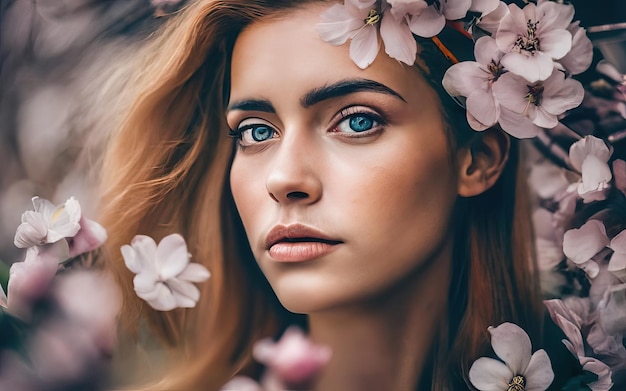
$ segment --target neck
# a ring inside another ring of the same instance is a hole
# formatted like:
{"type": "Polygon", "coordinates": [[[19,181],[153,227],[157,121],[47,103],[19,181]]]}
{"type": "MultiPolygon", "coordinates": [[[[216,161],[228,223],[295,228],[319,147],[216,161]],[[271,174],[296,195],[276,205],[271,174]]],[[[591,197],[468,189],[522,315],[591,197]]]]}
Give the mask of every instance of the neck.
{"type": "Polygon", "coordinates": [[[444,254],[440,254],[388,292],[355,306],[310,314],[309,321],[312,339],[331,348],[333,353],[331,361],[321,375],[317,385],[319,390],[335,389],[358,390],[415,390],[418,384],[429,383],[431,374],[424,371],[432,357],[431,352],[444,324],[446,312],[450,270],[450,254],[443,250],[444,254]]]}

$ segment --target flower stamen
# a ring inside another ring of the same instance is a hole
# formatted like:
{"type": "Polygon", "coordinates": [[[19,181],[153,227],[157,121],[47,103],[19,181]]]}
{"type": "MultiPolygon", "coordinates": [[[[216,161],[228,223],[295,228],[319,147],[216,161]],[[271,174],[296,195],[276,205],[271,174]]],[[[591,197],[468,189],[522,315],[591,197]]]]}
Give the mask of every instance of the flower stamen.
{"type": "Polygon", "coordinates": [[[536,106],[540,106],[542,102],[544,87],[541,83],[540,85],[527,86],[528,88],[528,92],[525,96],[525,99],[529,102],[527,103],[532,104],[536,106]]]}
{"type": "Polygon", "coordinates": [[[380,22],[382,18],[382,15],[375,9],[371,9],[368,16],[364,19],[364,22],[366,26],[372,26],[380,22]]]}
{"type": "Polygon", "coordinates": [[[526,36],[519,36],[515,42],[514,47],[519,51],[523,50],[528,52],[532,54],[536,51],[540,51],[540,39],[536,36],[537,26],[539,23],[539,21],[533,23],[530,19],[527,22],[526,36]]]}
{"type": "Polygon", "coordinates": [[[519,375],[515,375],[508,385],[507,391],[525,391],[526,380],[523,376],[519,375]]]}

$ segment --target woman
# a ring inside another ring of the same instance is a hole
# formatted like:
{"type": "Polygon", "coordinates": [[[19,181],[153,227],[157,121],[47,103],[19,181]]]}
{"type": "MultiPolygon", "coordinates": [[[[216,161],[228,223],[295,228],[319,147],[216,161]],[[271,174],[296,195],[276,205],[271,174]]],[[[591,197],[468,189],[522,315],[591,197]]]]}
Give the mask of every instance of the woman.
{"type": "MultiPolygon", "coordinates": [[[[122,320],[132,331],[143,318],[158,338],[190,359],[155,387],[165,389],[217,389],[237,373],[255,374],[251,345],[261,337],[276,337],[291,323],[307,328],[313,341],[329,346],[334,354],[315,385],[319,389],[463,389],[471,362],[488,351],[488,327],[512,321],[536,338],[541,328],[536,270],[532,260],[526,189],[518,174],[518,144],[496,126],[479,134],[468,127],[464,112],[439,85],[450,62],[432,40],[418,39],[418,56],[413,67],[401,63],[381,52],[362,70],[351,61],[349,44],[333,46],[322,40],[316,30],[321,16],[332,3],[316,1],[228,1],[195,1],[148,46],[132,80],[135,101],[113,139],[105,162],[103,224],[109,233],[109,262],[126,294],[122,320]],[[195,261],[202,263],[213,273],[195,309],[162,313],[151,310],[133,294],[132,278],[117,250],[139,233],[159,238],[176,231],[185,237],[195,261]]],[[[470,39],[448,30],[458,47],[471,46],[470,39]]]]}

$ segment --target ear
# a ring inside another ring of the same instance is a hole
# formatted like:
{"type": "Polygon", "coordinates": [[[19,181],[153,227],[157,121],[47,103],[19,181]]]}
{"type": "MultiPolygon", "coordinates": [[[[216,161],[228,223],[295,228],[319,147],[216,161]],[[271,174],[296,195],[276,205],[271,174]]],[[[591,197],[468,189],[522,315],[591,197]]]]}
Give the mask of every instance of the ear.
{"type": "Polygon", "coordinates": [[[475,196],[484,192],[493,186],[502,172],[507,161],[510,147],[510,140],[508,135],[501,130],[496,128],[491,128],[481,132],[477,132],[475,136],[467,147],[460,148],[457,154],[457,160],[459,164],[458,193],[460,196],[467,197],[475,196]]]}

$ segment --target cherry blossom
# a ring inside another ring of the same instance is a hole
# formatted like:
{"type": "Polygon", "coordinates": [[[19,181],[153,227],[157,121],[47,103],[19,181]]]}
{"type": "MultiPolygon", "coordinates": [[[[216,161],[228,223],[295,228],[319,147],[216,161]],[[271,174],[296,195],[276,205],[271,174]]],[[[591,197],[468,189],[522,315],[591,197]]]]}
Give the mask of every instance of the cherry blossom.
{"type": "Polygon", "coordinates": [[[580,172],[582,176],[581,182],[578,185],[578,194],[583,198],[584,202],[588,202],[606,199],[606,192],[609,186],[612,176],[608,161],[611,155],[611,151],[601,139],[593,136],[587,136],[572,145],[569,152],[569,156],[572,167],[580,172]]]}
{"type": "Polygon", "coordinates": [[[619,277],[623,279],[626,277],[626,230],[623,230],[613,238],[608,246],[614,251],[609,261],[608,270],[619,277]]]}
{"type": "Polygon", "coordinates": [[[519,327],[512,323],[503,323],[497,327],[488,327],[491,334],[491,343],[495,353],[503,362],[492,358],[482,357],[475,361],[472,365],[469,372],[469,379],[473,386],[479,390],[507,390],[514,384],[523,384],[525,391],[539,391],[547,389],[553,381],[554,377],[549,357],[543,349],[537,351],[531,355],[531,343],[527,334],[519,327]]]}
{"type": "Polygon", "coordinates": [[[509,13],[503,17],[496,33],[496,41],[500,50],[506,53],[502,59],[502,63],[509,71],[522,77],[531,83],[548,79],[553,73],[554,61],[564,57],[572,47],[572,34],[567,30],[573,18],[574,10],[572,6],[559,4],[549,1],[536,5],[530,2],[522,10],[515,4],[509,4],[509,13]]]}
{"type": "Polygon", "coordinates": [[[79,231],[80,227],[81,208],[78,202],[72,197],[67,200],[64,204],[56,206],[49,201],[35,196],[32,200],[35,211],[27,211],[22,214],[21,223],[16,232],[14,241],[16,246],[22,248],[56,242],[64,238],[73,236],[79,231]]]}
{"type": "Polygon", "coordinates": [[[136,235],[129,245],[122,246],[121,250],[126,266],[137,275],[134,278],[134,287],[136,294],[155,309],[161,311],[168,311],[178,307],[194,307],[199,298],[200,293],[198,289],[192,282],[202,282],[208,279],[210,275],[209,271],[201,264],[188,262],[190,258],[185,241],[180,234],[172,234],[163,238],[158,245],[152,238],[144,235],[136,235]]]}
{"type": "Polygon", "coordinates": [[[475,52],[476,62],[468,61],[458,63],[449,68],[444,75],[442,83],[447,92],[452,96],[466,96],[466,113],[468,122],[474,130],[484,130],[496,124],[500,115],[500,106],[492,93],[492,86],[499,78],[504,71],[500,62],[503,53],[498,48],[494,39],[485,36],[478,39],[475,46],[475,52]]]}
{"type": "Polygon", "coordinates": [[[603,223],[599,220],[591,219],[577,229],[571,229],[566,232],[563,239],[563,251],[565,255],[588,274],[592,278],[596,277],[599,272],[599,266],[592,258],[609,244],[609,240],[606,234],[606,230],[603,223]]]}
{"type": "Polygon", "coordinates": [[[473,4],[470,10],[483,13],[475,22],[475,26],[493,35],[496,33],[501,21],[503,17],[509,13],[509,10],[506,3],[497,0],[496,7],[492,10],[490,10],[490,4],[476,5],[473,4]]]}
{"type": "Polygon", "coordinates": [[[581,103],[584,96],[584,89],[580,82],[570,78],[566,78],[562,71],[553,70],[552,74],[546,81],[529,84],[527,80],[511,72],[504,73],[492,87],[495,98],[501,105],[501,113],[498,121],[503,130],[515,137],[520,138],[535,137],[542,128],[554,128],[558,123],[558,116],[570,109],[577,107],[581,103]]]}

